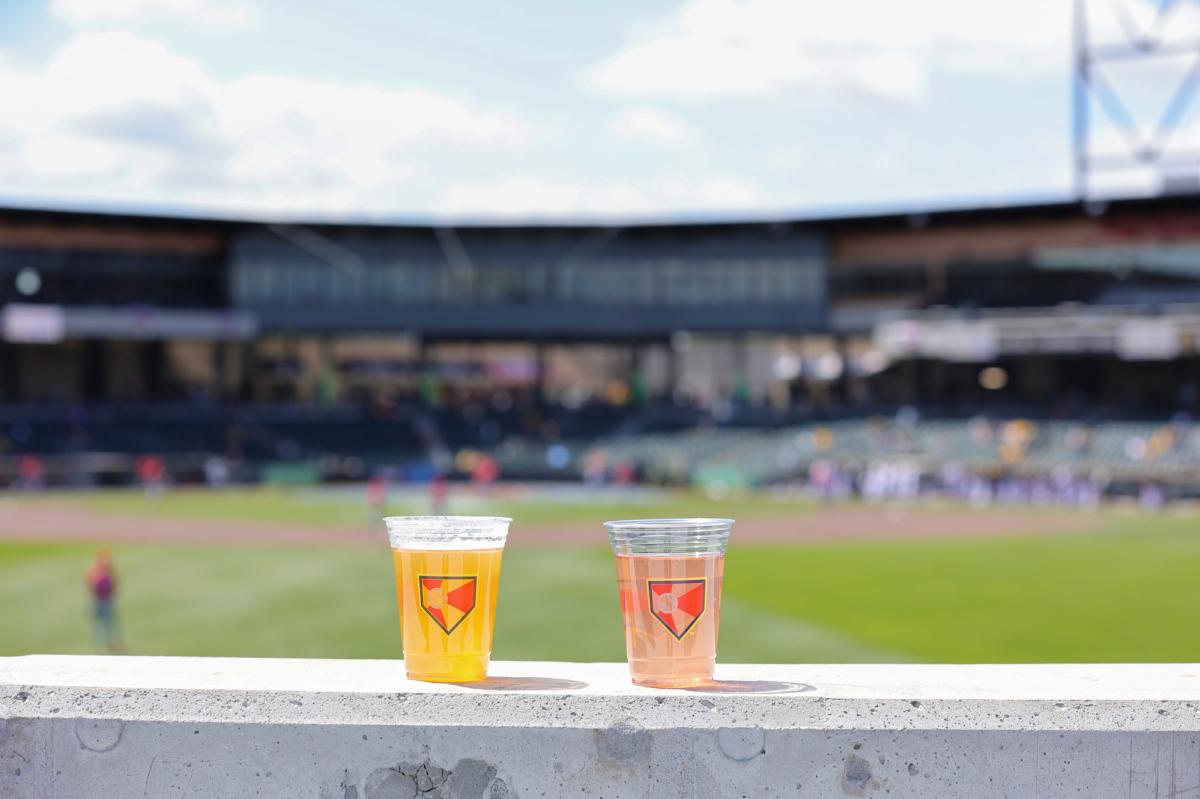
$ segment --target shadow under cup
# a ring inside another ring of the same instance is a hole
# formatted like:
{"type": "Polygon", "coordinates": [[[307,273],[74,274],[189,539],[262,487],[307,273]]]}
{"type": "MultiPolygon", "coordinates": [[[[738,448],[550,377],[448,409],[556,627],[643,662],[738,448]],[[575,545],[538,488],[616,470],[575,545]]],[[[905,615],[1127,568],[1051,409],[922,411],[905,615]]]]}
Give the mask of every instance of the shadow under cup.
{"type": "Polygon", "coordinates": [[[392,550],[406,670],[410,679],[438,682],[472,682],[485,680],[491,653],[502,553],[511,519],[502,517],[427,516],[423,517],[386,517],[385,521],[392,550]]]}
{"type": "Polygon", "coordinates": [[[632,520],[606,522],[616,560],[620,603],[632,678],[635,684],[665,688],[688,688],[711,683],[714,675],[725,552],[733,519],[696,518],[632,520]]]}

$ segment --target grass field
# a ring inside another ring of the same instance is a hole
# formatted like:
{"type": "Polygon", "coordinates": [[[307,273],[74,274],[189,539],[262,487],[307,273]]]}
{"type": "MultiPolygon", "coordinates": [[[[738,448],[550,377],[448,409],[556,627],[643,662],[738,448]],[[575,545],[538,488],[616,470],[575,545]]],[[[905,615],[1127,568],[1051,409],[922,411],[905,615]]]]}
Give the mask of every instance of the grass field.
{"type": "MultiPolygon", "coordinates": [[[[720,660],[779,662],[902,660],[960,662],[1200,660],[1200,628],[1190,623],[1200,612],[1200,535],[1192,518],[1106,514],[1096,532],[951,539],[738,544],[736,536],[727,561],[720,641],[720,660]]],[[[325,657],[399,657],[400,651],[388,552],[370,546],[284,545],[126,542],[114,546],[122,587],[120,613],[131,653],[151,654],[325,657]]],[[[611,554],[602,546],[510,548],[505,555],[495,647],[497,659],[622,660],[623,652],[611,554]]],[[[82,579],[94,542],[0,540],[0,654],[92,651],[82,579]]],[[[137,494],[101,494],[35,501],[72,503],[90,513],[252,521],[320,526],[364,524],[365,511],[355,498],[283,491],[175,494],[154,510],[137,494]]],[[[593,521],[623,516],[696,515],[766,516],[822,513],[810,506],[749,499],[720,503],[689,496],[666,496],[628,505],[500,500],[479,502],[459,512],[504,512],[543,523],[593,521]]]]}

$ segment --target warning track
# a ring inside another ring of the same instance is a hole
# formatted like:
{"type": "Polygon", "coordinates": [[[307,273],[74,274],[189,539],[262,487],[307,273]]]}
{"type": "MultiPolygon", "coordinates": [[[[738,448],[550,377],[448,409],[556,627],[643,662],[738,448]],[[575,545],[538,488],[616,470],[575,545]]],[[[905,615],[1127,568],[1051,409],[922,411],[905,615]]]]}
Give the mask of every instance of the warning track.
{"type": "MultiPolygon", "coordinates": [[[[9,502],[0,507],[0,539],[53,541],[148,542],[230,545],[310,545],[381,546],[386,539],[382,527],[320,526],[135,513],[98,512],[78,504],[41,500],[34,502],[9,502]]],[[[778,543],[817,541],[981,537],[1090,532],[1103,528],[1107,514],[1030,509],[976,510],[952,508],[840,505],[744,518],[733,526],[737,542],[778,543]]],[[[600,519],[567,523],[522,523],[517,519],[508,539],[511,546],[605,546],[608,540],[600,519]]]]}

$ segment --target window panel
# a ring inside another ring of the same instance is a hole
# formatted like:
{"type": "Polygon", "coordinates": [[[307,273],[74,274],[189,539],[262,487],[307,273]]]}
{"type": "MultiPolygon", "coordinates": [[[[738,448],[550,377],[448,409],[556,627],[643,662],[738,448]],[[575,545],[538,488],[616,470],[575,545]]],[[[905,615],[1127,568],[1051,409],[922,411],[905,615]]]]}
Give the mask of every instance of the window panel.
{"type": "Polygon", "coordinates": [[[340,269],[304,254],[243,253],[231,267],[231,289],[237,304],[291,307],[327,306],[345,308],[414,304],[513,306],[552,304],[650,307],[662,305],[690,308],[725,305],[742,306],[820,303],[825,295],[824,267],[819,257],[723,256],[593,257],[564,263],[552,260],[477,260],[470,265],[449,266],[437,258],[394,258],[383,247],[370,250],[357,270],[340,269]]]}

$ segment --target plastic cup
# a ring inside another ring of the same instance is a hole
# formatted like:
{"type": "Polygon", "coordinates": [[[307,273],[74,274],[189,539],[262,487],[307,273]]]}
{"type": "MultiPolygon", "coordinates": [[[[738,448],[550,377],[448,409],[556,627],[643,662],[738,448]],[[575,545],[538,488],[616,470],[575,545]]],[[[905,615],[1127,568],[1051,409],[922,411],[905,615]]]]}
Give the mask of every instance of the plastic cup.
{"type": "Polygon", "coordinates": [[[410,679],[437,682],[469,682],[485,680],[491,652],[502,553],[511,519],[502,517],[420,516],[384,518],[393,555],[406,672],[410,679]]]}
{"type": "Polygon", "coordinates": [[[733,519],[690,518],[611,521],[605,523],[616,559],[620,605],[624,624],[628,659],[634,684],[665,688],[689,687],[711,683],[714,674],[725,551],[733,519]]]}

